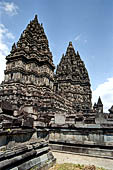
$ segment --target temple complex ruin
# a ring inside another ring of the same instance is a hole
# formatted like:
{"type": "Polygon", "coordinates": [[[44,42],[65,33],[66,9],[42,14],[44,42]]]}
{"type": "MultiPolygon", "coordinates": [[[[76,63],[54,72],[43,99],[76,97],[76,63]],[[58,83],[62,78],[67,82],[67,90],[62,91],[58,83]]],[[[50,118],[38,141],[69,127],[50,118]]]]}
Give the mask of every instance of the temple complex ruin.
{"type": "Polygon", "coordinates": [[[0,86],[0,101],[2,106],[4,102],[8,102],[12,105],[14,113],[12,115],[19,116],[23,110],[32,114],[32,118],[34,119],[34,126],[40,123],[43,124],[54,124],[56,119],[57,124],[59,122],[58,117],[61,116],[64,123],[62,124],[76,124],[76,122],[95,123],[95,118],[97,112],[103,113],[103,105],[99,96],[99,102],[92,107],[92,96],[90,80],[88,74],[87,70],[84,63],[81,58],[78,51],[76,53],[71,41],[70,41],[65,54],[63,54],[60,62],[55,71],[55,66],[53,62],[53,57],[49,47],[49,43],[44,31],[43,25],[38,22],[37,14],[35,17],[28,25],[21,35],[18,42],[13,44],[12,49],[10,53],[6,58],[6,64],[5,77],[3,81],[0,86]]]}
{"type": "Polygon", "coordinates": [[[37,14],[34,19],[28,24],[26,28],[21,35],[19,40],[17,44],[13,43],[12,49],[10,53],[6,58],[6,63],[5,78],[0,87],[0,102],[8,102],[13,105],[14,112],[18,114],[21,107],[32,106],[37,111],[35,112],[33,111],[34,116],[32,117],[38,120],[39,117],[47,117],[45,116],[51,117],[50,119],[55,116],[55,114],[59,113],[63,114],[68,117],[72,115],[75,117],[76,113],[81,112],[91,112],[92,106],[91,99],[92,95],[90,87],[90,82],[87,70],[85,67],[84,63],[81,59],[79,53],[75,53],[74,47],[70,41],[65,56],[63,55],[55,73],[54,72],[55,67],[53,63],[53,57],[51,51],[50,53],[49,44],[42,25],[38,23],[37,14]],[[39,114],[35,114],[36,112],[39,114]]]}
{"type": "MultiPolygon", "coordinates": [[[[66,53],[62,55],[60,62],[55,71],[55,66],[53,62],[53,57],[49,47],[48,39],[44,31],[43,25],[39,23],[37,16],[29,23],[21,35],[18,42],[13,44],[10,54],[6,58],[6,68],[4,72],[4,80],[0,86],[0,132],[1,138],[0,143],[0,147],[7,145],[12,145],[12,141],[16,143],[22,143],[26,164],[20,164],[18,161],[18,169],[25,166],[31,168],[28,163],[34,161],[34,166],[36,165],[35,159],[40,159],[39,163],[43,165],[48,161],[52,163],[56,161],[49,150],[48,145],[44,142],[48,140],[51,147],[53,149],[65,151],[65,150],[80,153],[91,154],[91,147],[93,150],[93,155],[103,156],[113,157],[113,134],[112,130],[113,126],[113,106],[109,109],[109,113],[103,113],[103,104],[100,96],[98,100],[92,107],[92,96],[91,85],[88,73],[84,63],[81,58],[79,52],[74,49],[72,42],[69,42],[66,53]],[[30,157],[29,161],[27,159],[27,152],[30,152],[30,157]],[[25,146],[27,141],[27,149],[25,146]],[[104,150],[102,149],[112,149],[110,150],[104,150]],[[46,152],[46,160],[44,155],[46,152]],[[32,159],[32,154],[34,155],[33,160],[32,159]],[[97,150],[93,148],[99,148],[97,150]],[[42,161],[44,158],[45,162],[42,161]]],[[[12,156],[11,160],[7,164],[8,167],[11,163],[12,159],[14,159],[16,164],[15,155],[15,147],[13,152],[11,152],[12,156]]],[[[7,152],[0,158],[3,162],[7,161],[7,152]]],[[[0,166],[4,168],[6,165],[1,163],[0,166]]],[[[20,161],[24,159],[23,156],[20,161]]]]}

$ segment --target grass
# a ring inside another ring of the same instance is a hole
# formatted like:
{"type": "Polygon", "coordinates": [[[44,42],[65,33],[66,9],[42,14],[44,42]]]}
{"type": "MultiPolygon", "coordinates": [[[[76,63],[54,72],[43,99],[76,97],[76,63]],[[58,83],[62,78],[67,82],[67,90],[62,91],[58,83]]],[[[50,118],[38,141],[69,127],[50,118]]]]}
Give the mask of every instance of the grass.
{"type": "MultiPolygon", "coordinates": [[[[90,166],[92,165],[86,166],[78,164],[66,163],[63,164],[57,164],[49,169],[50,170],[106,170],[108,169],[100,168],[96,168],[94,165],[90,166]]],[[[29,170],[37,170],[37,166],[34,166],[34,167],[29,170]]]]}
{"type": "Polygon", "coordinates": [[[29,170],[37,170],[37,166],[34,166],[34,167],[29,170]]]}
{"type": "Polygon", "coordinates": [[[62,164],[57,164],[53,167],[49,169],[52,170],[107,170],[103,168],[97,168],[94,166],[86,166],[78,164],[66,163],[62,164]]]}

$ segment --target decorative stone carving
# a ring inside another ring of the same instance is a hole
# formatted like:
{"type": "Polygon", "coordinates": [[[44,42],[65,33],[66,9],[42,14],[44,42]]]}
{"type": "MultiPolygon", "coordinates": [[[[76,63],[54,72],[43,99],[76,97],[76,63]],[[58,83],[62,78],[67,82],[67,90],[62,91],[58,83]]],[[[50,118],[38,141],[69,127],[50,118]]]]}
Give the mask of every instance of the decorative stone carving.
{"type": "Polygon", "coordinates": [[[71,41],[69,44],[65,55],[63,54],[60,62],[58,66],[57,67],[55,78],[58,88],[60,92],[61,90],[61,95],[68,99],[72,101],[75,108],[79,106],[80,108],[80,110],[88,111],[90,110],[92,105],[91,100],[91,95],[92,97],[90,86],[90,82],[89,78],[88,73],[82,60],[81,60],[78,50],[76,55],[75,51],[71,41]]]}
{"type": "Polygon", "coordinates": [[[54,123],[58,122],[60,118],[62,119],[60,123],[66,126],[70,124],[73,126],[77,123],[86,122],[90,123],[91,122],[95,123],[95,112],[98,111],[97,106],[103,111],[103,106],[99,99],[95,109],[92,111],[92,105],[91,101],[92,95],[90,82],[87,70],[83,61],[81,60],[79,52],[76,53],[72,44],[70,41],[65,55],[63,54],[60,62],[56,69],[56,73],[54,73],[55,67],[53,63],[52,54],[49,48],[49,44],[43,28],[43,25],[39,23],[36,15],[34,19],[28,24],[26,28],[21,35],[19,40],[17,44],[13,43],[12,49],[10,53],[6,58],[7,62],[6,61],[5,79],[0,86],[0,102],[8,102],[12,105],[13,109],[13,116],[19,118],[20,109],[23,107],[33,108],[33,112],[31,113],[23,111],[22,113],[24,120],[24,125],[27,126],[27,121],[29,118],[33,118],[32,124],[37,126],[42,125],[52,126],[51,123],[54,119],[54,123]]]}

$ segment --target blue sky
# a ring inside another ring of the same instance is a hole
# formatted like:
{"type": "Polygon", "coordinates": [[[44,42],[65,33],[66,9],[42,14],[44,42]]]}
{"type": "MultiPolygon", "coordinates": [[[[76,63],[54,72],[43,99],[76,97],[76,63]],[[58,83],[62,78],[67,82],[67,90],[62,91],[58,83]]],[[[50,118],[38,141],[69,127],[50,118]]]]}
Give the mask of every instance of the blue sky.
{"type": "Polygon", "coordinates": [[[104,105],[106,105],[105,110],[107,110],[113,103],[113,0],[9,0],[5,1],[0,0],[0,55],[1,59],[0,66],[0,71],[1,75],[0,80],[1,82],[3,79],[3,71],[5,68],[5,57],[9,52],[13,43],[13,42],[17,42],[22,32],[26,27],[29,21],[33,19],[35,14],[37,14],[40,23],[43,23],[44,29],[48,38],[51,51],[52,51],[54,63],[57,65],[61,59],[62,53],[65,53],[68,45],[69,41],[72,41],[75,51],[79,51],[81,57],[85,64],[89,74],[91,82],[93,93],[93,102],[97,100],[98,96],[100,95],[103,101],[104,105]]]}

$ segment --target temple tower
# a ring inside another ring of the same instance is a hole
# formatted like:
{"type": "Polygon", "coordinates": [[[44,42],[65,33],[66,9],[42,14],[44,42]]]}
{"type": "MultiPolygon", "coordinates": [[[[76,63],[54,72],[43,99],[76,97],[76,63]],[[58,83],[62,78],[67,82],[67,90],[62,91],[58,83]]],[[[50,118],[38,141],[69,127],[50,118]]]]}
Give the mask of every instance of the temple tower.
{"type": "MultiPolygon", "coordinates": [[[[43,28],[42,24],[38,23],[37,14],[34,19],[28,24],[26,28],[21,35],[19,40],[17,44],[13,43],[12,49],[10,53],[6,58],[7,62],[6,61],[5,79],[2,84],[1,87],[2,90],[0,92],[1,96],[1,100],[7,100],[13,102],[11,103],[16,102],[15,104],[17,104],[17,100],[16,99],[20,100],[19,103],[26,100],[36,100],[34,99],[33,98],[33,91],[39,88],[43,88],[48,87],[51,91],[53,88],[53,81],[54,83],[53,76],[55,67],[53,63],[52,57],[52,53],[50,51],[48,41],[43,28]]],[[[35,98],[37,98],[36,95],[35,98]]]]}
{"type": "Polygon", "coordinates": [[[63,96],[69,100],[73,102],[73,107],[74,105],[75,110],[80,111],[88,111],[90,110],[92,106],[91,99],[92,95],[90,85],[91,87],[90,82],[87,70],[85,67],[84,62],[82,61],[78,52],[76,54],[71,41],[69,44],[67,48],[66,54],[62,56],[61,60],[56,70],[55,79],[54,89],[55,91],[60,93],[63,96]]]}
{"type": "Polygon", "coordinates": [[[37,15],[36,15],[33,21],[30,22],[27,27],[23,32],[18,42],[17,41],[17,46],[14,42],[14,46],[13,44],[11,52],[6,58],[7,62],[6,64],[5,77],[5,82],[9,82],[13,81],[14,82],[18,82],[18,81],[25,84],[33,84],[39,86],[47,85],[48,86],[53,87],[53,77],[54,67],[55,69],[52,59],[52,53],[50,52],[47,38],[44,32],[43,26],[38,23],[37,15]]]}
{"type": "Polygon", "coordinates": [[[103,113],[103,104],[101,99],[99,95],[99,97],[97,103],[94,104],[93,108],[95,112],[99,113],[103,113]]]}

